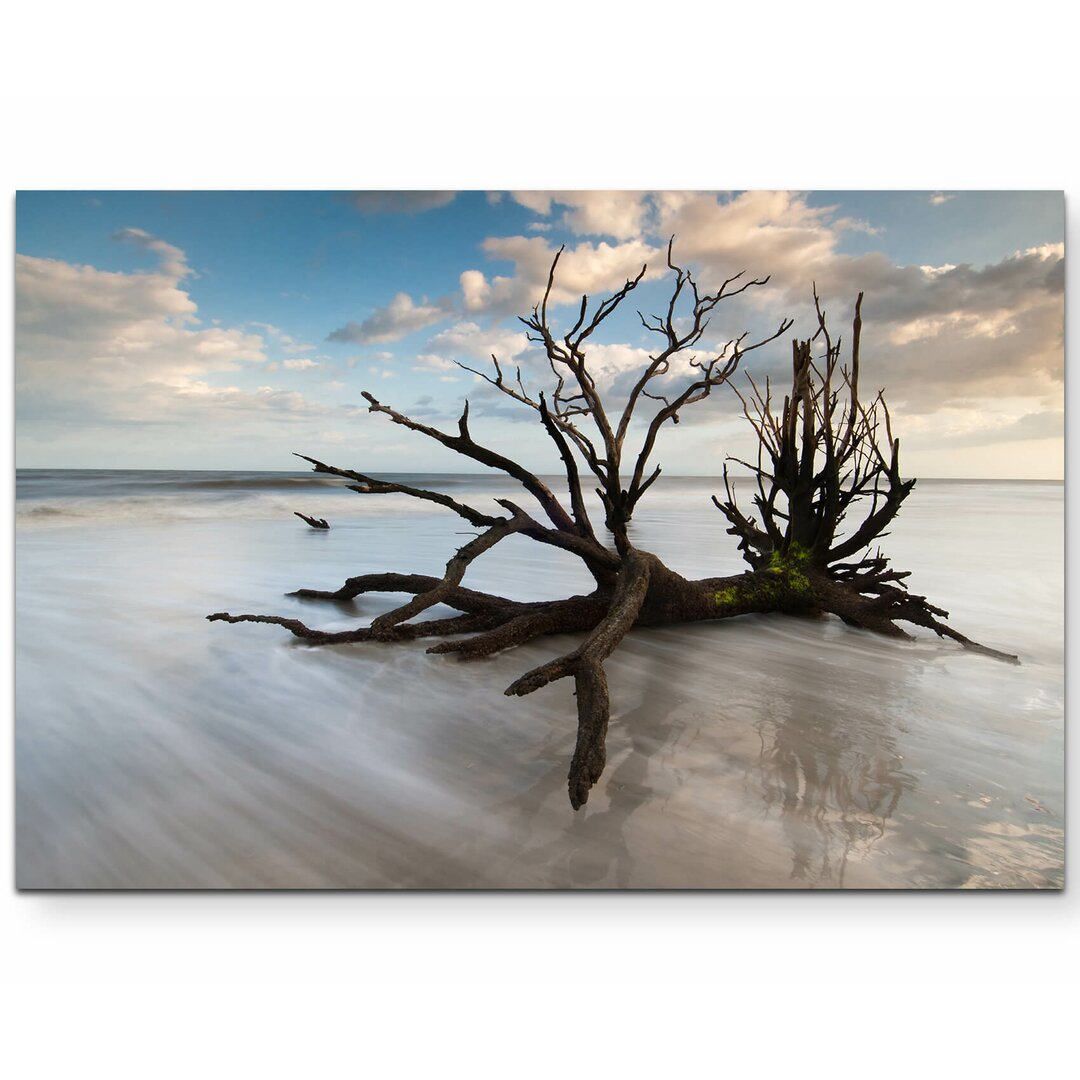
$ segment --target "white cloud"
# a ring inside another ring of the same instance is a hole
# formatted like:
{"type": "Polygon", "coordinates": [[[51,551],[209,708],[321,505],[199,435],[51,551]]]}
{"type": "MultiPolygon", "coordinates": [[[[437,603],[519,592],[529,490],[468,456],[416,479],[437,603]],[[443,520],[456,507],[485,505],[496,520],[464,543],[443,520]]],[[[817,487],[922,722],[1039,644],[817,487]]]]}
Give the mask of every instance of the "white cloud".
{"type": "Polygon", "coordinates": [[[1055,262],[1064,258],[1065,251],[1063,242],[1039,245],[1015,252],[1012,257],[1016,259],[1028,257],[1035,257],[1043,261],[1051,261],[1055,262]]]}
{"type": "Polygon", "coordinates": [[[676,261],[698,267],[703,283],[715,285],[743,270],[749,278],[771,276],[773,282],[808,290],[816,268],[834,256],[839,236],[839,223],[830,223],[833,212],[828,208],[810,207],[802,194],[780,191],[749,191],[730,197],[719,197],[712,193],[670,192],[656,194],[658,232],[664,237],[675,236],[674,252],[676,261]]]}
{"type": "Polygon", "coordinates": [[[232,413],[247,414],[272,413],[278,419],[293,422],[335,416],[360,416],[365,410],[357,406],[345,406],[329,405],[313,401],[296,391],[269,386],[261,386],[252,391],[233,386],[213,386],[201,381],[190,381],[171,390],[178,400],[200,405],[200,415],[206,417],[209,410],[222,410],[232,413]]]}
{"type": "Polygon", "coordinates": [[[511,193],[512,198],[518,203],[528,209],[545,216],[551,212],[552,198],[551,193],[535,191],[516,191],[511,193]]]}
{"type": "Polygon", "coordinates": [[[430,353],[422,353],[417,356],[416,370],[422,370],[445,371],[453,370],[456,366],[453,361],[439,355],[430,353]]]}
{"type": "Polygon", "coordinates": [[[307,358],[293,359],[283,361],[283,367],[288,370],[292,370],[296,371],[303,370],[308,370],[321,367],[321,365],[313,359],[307,358]]]}
{"type": "MultiPolygon", "coordinates": [[[[733,197],[681,192],[656,194],[659,229],[676,235],[675,260],[694,265],[704,285],[709,287],[743,269],[751,276],[771,275],[770,286],[743,295],[761,313],[794,315],[796,333],[808,333],[815,322],[809,302],[812,282],[816,282],[832,327],[850,332],[850,310],[857,292],[864,292],[864,360],[868,377],[887,387],[891,400],[913,410],[935,408],[958,397],[987,401],[1002,393],[1059,394],[1063,368],[1063,244],[1052,244],[1026,250],[983,268],[966,265],[899,266],[879,251],[853,257],[837,251],[841,233],[854,227],[851,219],[835,218],[833,209],[811,207],[802,195],[784,192],[749,192],[733,197]]],[[[769,371],[783,381],[788,365],[780,349],[754,356],[753,369],[769,371]]]]}
{"type": "Polygon", "coordinates": [[[275,325],[264,322],[253,321],[247,324],[264,332],[275,340],[285,354],[292,355],[307,352],[312,352],[316,349],[315,345],[298,341],[275,325]]]}
{"type": "MultiPolygon", "coordinates": [[[[880,233],[874,223],[838,215],[836,207],[812,207],[804,194],[780,191],[720,195],[700,192],[626,193],[618,198],[604,193],[517,192],[515,200],[541,217],[533,234],[554,226],[618,237],[618,242],[586,240],[568,247],[560,261],[552,304],[576,304],[581,296],[609,293],[649,261],[649,280],[663,276],[666,237],[675,234],[675,261],[693,268],[702,286],[709,289],[742,270],[748,278],[770,276],[769,287],[744,293],[717,320],[708,340],[728,329],[771,331],[782,314],[797,318],[793,333],[808,334],[816,324],[809,299],[815,281],[834,329],[849,335],[852,303],[858,291],[865,291],[863,345],[865,379],[886,387],[896,415],[918,427],[920,417],[954,409],[978,427],[980,416],[1007,395],[1021,417],[1053,413],[1060,401],[1063,372],[1063,247],[1059,244],[1036,246],[982,268],[956,264],[901,266],[880,251],[859,255],[844,254],[839,247],[845,232],[880,233]]],[[[487,237],[482,247],[488,258],[512,263],[513,272],[502,275],[471,267],[459,276],[464,313],[498,320],[527,312],[541,298],[556,248],[545,235],[487,237]]],[[[637,345],[590,345],[590,364],[608,393],[620,394],[648,357],[637,345]]],[[[419,366],[444,371],[448,360],[465,355],[483,360],[492,349],[478,339],[476,321],[449,328],[426,345],[419,366]]],[[[747,369],[773,375],[781,386],[790,378],[790,362],[781,343],[746,360],[747,369]]],[[[525,375],[544,376],[526,353],[522,362],[525,375]]],[[[670,372],[668,385],[685,380],[685,372],[670,372]]],[[[515,355],[512,349],[496,349],[502,361],[515,355]]],[[[945,438],[940,427],[931,425],[935,440],[945,438]]]]}
{"type": "Polygon", "coordinates": [[[644,221],[649,209],[644,193],[620,191],[584,191],[561,193],[556,197],[558,202],[568,206],[562,217],[563,224],[577,235],[607,235],[619,240],[628,240],[640,235],[644,221]]]}
{"type": "Polygon", "coordinates": [[[495,355],[508,378],[514,378],[514,368],[521,363],[531,347],[525,333],[498,326],[483,327],[474,322],[461,322],[440,332],[427,343],[425,350],[417,356],[414,371],[440,372],[439,382],[457,382],[459,377],[448,373],[457,371],[459,363],[474,369],[495,375],[491,357],[495,355]]]}
{"type": "MultiPolygon", "coordinates": [[[[180,283],[190,274],[183,251],[139,229],[126,229],[115,235],[123,242],[135,243],[158,258],[157,269],[126,273],[23,255],[16,255],[16,397],[18,414],[29,446],[45,445],[50,437],[62,437],[63,445],[75,447],[84,439],[82,454],[95,452],[102,432],[120,424],[132,439],[149,425],[191,423],[202,441],[215,438],[214,413],[227,412],[231,432],[242,418],[269,414],[293,420],[342,412],[336,408],[311,402],[295,392],[265,386],[253,391],[209,383],[208,378],[259,366],[268,371],[264,337],[240,328],[200,327],[196,306],[180,283]]],[[[306,359],[284,363],[307,366],[314,362],[306,359]]]]}
{"type": "Polygon", "coordinates": [[[929,199],[930,205],[939,206],[958,197],[954,194],[948,194],[940,192],[937,192],[930,195],[929,199]]]}
{"type": "Polygon", "coordinates": [[[947,263],[940,266],[922,265],[918,268],[925,274],[932,279],[957,268],[954,264],[947,263]]]}
{"type": "Polygon", "coordinates": [[[159,272],[120,273],[25,255],[16,255],[17,335],[18,378],[25,388],[70,387],[76,384],[125,390],[149,381],[178,382],[192,375],[233,369],[243,363],[266,360],[263,338],[235,328],[197,328],[196,306],[179,286],[178,275],[183,276],[182,255],[168,244],[159,272]]]}
{"type": "MultiPolygon", "coordinates": [[[[650,209],[647,193],[627,191],[599,191],[513,192],[513,198],[522,206],[546,217],[552,213],[555,206],[565,207],[558,223],[577,235],[610,236],[619,241],[641,236],[644,221],[650,209]]],[[[528,228],[535,230],[546,230],[552,223],[535,223],[528,228]]]]}
{"type": "Polygon", "coordinates": [[[456,357],[486,360],[493,354],[510,362],[530,347],[526,332],[499,326],[482,326],[474,322],[467,321],[459,323],[436,334],[428,343],[427,350],[434,353],[456,357]]]}
{"type": "Polygon", "coordinates": [[[463,301],[463,305],[466,312],[481,311],[485,309],[490,302],[491,294],[491,287],[482,271],[471,269],[461,273],[459,279],[463,301]]]}
{"type": "MultiPolygon", "coordinates": [[[[465,310],[470,313],[489,312],[498,315],[516,315],[531,309],[542,297],[557,248],[542,237],[511,236],[486,238],[482,247],[489,257],[514,262],[513,276],[495,276],[489,280],[482,271],[475,269],[466,270],[460,277],[465,310]]],[[[561,256],[552,299],[555,304],[580,301],[581,295],[611,291],[622,286],[627,279],[635,277],[645,262],[656,264],[659,249],[641,240],[633,240],[623,244],[582,242],[574,247],[567,247],[561,256]]],[[[650,272],[652,276],[661,276],[662,260],[659,267],[650,272]]]]}
{"type": "Polygon", "coordinates": [[[638,373],[650,364],[650,355],[647,349],[623,343],[614,343],[606,344],[596,343],[591,345],[589,350],[590,372],[602,379],[612,380],[627,371],[638,373]]]}

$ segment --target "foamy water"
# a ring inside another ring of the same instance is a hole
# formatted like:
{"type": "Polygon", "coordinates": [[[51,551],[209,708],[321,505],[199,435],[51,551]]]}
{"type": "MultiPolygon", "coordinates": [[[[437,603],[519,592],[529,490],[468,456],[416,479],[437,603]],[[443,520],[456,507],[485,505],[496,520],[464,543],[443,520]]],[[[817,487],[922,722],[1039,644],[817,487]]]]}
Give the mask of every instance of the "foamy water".
{"type": "MultiPolygon", "coordinates": [[[[312,474],[30,472],[19,475],[16,515],[17,660],[16,664],[17,880],[22,888],[271,887],[1056,887],[1063,883],[1063,487],[1047,483],[920,482],[884,546],[898,564],[915,571],[910,586],[952,612],[954,626],[978,641],[1021,654],[1018,668],[968,653],[929,634],[901,643],[848,629],[837,621],[763,617],[632,632],[608,662],[613,711],[606,771],[583,810],[572,812],[564,789],[575,736],[572,689],[567,680],[521,700],[501,695],[518,674],[573,645],[573,638],[549,638],[472,665],[424,653],[425,643],[308,648],[273,626],[207,624],[205,614],[222,610],[287,614],[328,629],[362,624],[402,599],[382,594],[335,606],[283,597],[296,587],[336,588],[347,575],[386,569],[436,573],[469,533],[456,516],[397,496],[361,497],[312,474]],[[290,515],[295,510],[330,519],[333,529],[316,533],[290,515]]],[[[663,477],[638,513],[636,541],[688,576],[741,570],[734,543],[709,500],[715,481],[663,477]]],[[[471,567],[465,583],[523,599],[560,596],[592,587],[574,559],[512,537],[471,567]]],[[[412,478],[480,504],[521,490],[498,477],[412,478]]]]}

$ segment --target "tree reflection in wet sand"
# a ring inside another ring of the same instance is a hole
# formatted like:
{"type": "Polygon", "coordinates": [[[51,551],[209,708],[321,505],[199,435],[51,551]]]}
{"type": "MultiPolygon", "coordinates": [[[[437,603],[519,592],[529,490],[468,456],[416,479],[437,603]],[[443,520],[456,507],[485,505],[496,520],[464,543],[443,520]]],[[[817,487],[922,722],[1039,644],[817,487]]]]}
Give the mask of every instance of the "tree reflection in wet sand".
{"type": "Polygon", "coordinates": [[[867,715],[853,716],[851,708],[838,700],[835,712],[823,714],[816,703],[793,696],[777,714],[756,724],[761,743],[760,762],[763,801],[768,814],[778,813],[792,853],[791,878],[806,883],[843,887],[848,858],[854,854],[863,859],[886,834],[886,823],[894,815],[904,793],[914,788],[915,778],[903,769],[903,757],[882,720],[867,715]]]}

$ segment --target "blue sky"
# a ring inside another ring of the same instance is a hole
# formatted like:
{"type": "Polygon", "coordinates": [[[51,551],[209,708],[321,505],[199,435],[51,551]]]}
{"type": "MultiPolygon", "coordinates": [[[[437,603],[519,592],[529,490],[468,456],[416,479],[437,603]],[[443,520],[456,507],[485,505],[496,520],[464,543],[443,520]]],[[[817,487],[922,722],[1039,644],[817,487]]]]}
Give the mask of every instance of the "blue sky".
{"type": "MultiPolygon", "coordinates": [[[[16,417],[19,466],[291,469],[293,449],[369,471],[461,469],[464,463],[364,411],[360,390],[438,423],[452,422],[468,394],[477,432],[513,448],[531,467],[556,469],[536,420],[454,366],[455,359],[479,366],[492,350],[539,381],[544,372],[515,319],[539,298],[554,249],[567,244],[559,319],[582,290],[598,296],[639,268],[662,269],[665,237],[674,232],[677,253],[708,286],[742,269],[773,280],[718,313],[717,338],[770,329],[786,314],[806,333],[811,282],[816,281],[836,325],[848,319],[856,292],[866,291],[864,371],[889,394],[910,473],[929,476],[1061,476],[1063,442],[1063,197],[1053,192],[574,193],[22,192],[17,197],[16,417]]],[[[670,435],[662,459],[668,472],[717,473],[725,453],[746,453],[747,440],[731,395],[720,392],[670,435]]],[[[612,395],[646,354],[648,340],[630,307],[598,345],[595,362],[612,395]]],[[[782,341],[747,361],[748,369],[782,378],[790,347],[782,341]]],[[[668,284],[652,273],[635,293],[633,308],[660,310],[668,284]]]]}

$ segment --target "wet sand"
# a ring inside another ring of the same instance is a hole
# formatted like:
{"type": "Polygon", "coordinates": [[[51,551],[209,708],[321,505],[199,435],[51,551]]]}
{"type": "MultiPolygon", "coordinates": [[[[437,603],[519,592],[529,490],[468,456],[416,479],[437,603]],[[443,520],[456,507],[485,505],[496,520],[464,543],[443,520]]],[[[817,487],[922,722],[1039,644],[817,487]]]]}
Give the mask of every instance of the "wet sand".
{"type": "MultiPolygon", "coordinates": [[[[574,740],[572,688],[564,681],[526,699],[506,699],[501,690],[522,672],[574,643],[553,637],[472,665],[425,654],[423,643],[310,649],[274,627],[207,624],[204,615],[220,609],[295,614],[324,628],[356,625],[395,605],[394,596],[369,596],[347,606],[284,599],[296,586],[335,587],[349,574],[381,569],[436,572],[461,539],[460,520],[401,501],[244,485],[199,495],[179,473],[175,491],[150,493],[122,476],[93,498],[71,476],[38,480],[17,513],[17,882],[21,888],[803,888],[1061,887],[1063,880],[1063,488],[1057,484],[920,483],[886,546],[899,565],[915,570],[912,587],[948,609],[963,633],[1022,655],[1019,668],[962,652],[930,635],[901,644],[848,629],[837,621],[768,617],[634,632],[608,662],[613,712],[606,771],[583,811],[570,810],[564,782],[574,740]],[[331,518],[331,532],[316,533],[289,516],[294,508],[331,518]]],[[[687,574],[735,572],[740,563],[701,479],[662,484],[637,523],[638,541],[687,574]]],[[[571,560],[514,537],[471,569],[466,583],[523,598],[560,595],[590,587],[571,560]]],[[[477,498],[498,486],[480,477],[458,481],[477,498]]]]}

